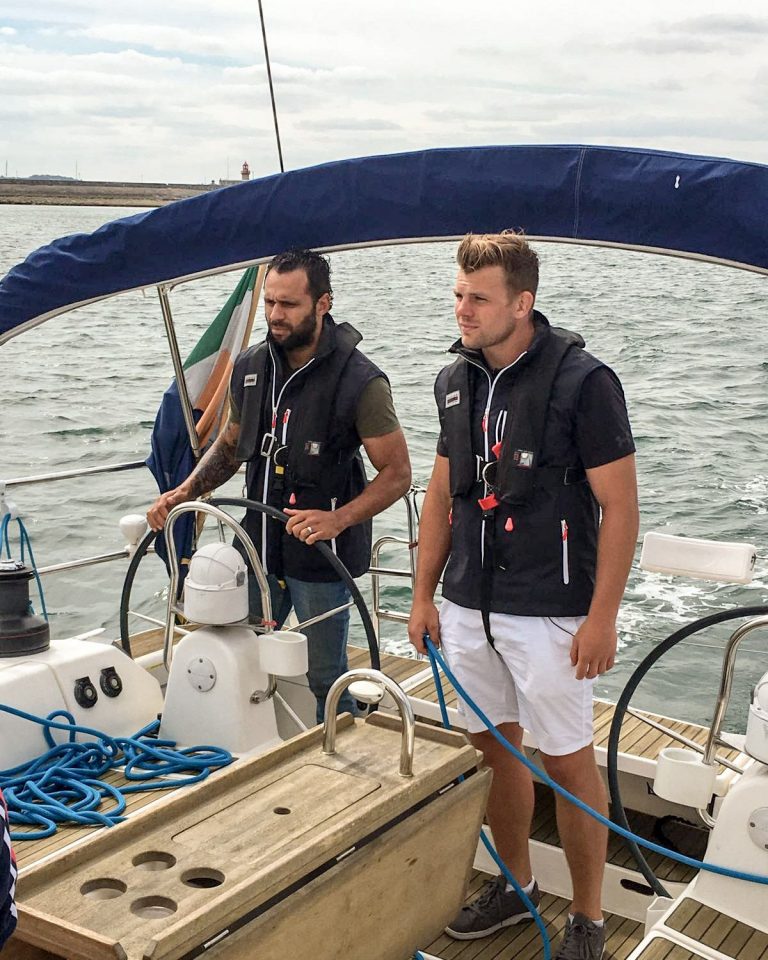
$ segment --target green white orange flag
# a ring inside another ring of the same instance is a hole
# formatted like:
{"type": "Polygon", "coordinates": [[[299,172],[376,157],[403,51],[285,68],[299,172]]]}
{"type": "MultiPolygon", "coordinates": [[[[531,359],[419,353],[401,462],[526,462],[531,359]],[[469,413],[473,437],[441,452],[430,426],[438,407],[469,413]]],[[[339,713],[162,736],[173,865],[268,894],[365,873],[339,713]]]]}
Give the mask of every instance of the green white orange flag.
{"type": "Polygon", "coordinates": [[[212,434],[217,431],[222,419],[229,381],[234,362],[239,352],[247,346],[263,279],[254,266],[246,270],[237,286],[183,365],[188,392],[192,408],[203,413],[197,423],[197,431],[201,450],[205,447],[212,434]]]}

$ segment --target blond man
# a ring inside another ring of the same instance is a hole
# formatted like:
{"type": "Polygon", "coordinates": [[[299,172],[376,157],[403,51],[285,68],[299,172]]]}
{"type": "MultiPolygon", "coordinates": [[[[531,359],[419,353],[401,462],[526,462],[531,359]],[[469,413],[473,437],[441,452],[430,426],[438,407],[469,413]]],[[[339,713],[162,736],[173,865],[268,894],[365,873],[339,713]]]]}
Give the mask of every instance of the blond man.
{"type": "MultiPolygon", "coordinates": [[[[425,632],[441,647],[460,683],[506,738],[520,749],[525,728],[535,736],[547,772],[565,788],[605,815],[608,803],[593,753],[592,690],[595,678],[613,666],[617,643],[615,621],[636,545],[638,514],[633,441],[621,386],[613,371],[583,349],[582,338],[552,327],[536,305],[539,259],[523,236],[507,231],[497,235],[467,235],[459,246],[454,297],[460,338],[450,349],[456,360],[440,372],[434,387],[441,427],[435,463],[422,514],[419,559],[409,634],[416,649],[423,652],[425,632]],[[443,599],[439,613],[432,598],[444,570],[443,599]]],[[[557,797],[557,821],[573,884],[573,902],[556,960],[599,960],[605,943],[600,895],[606,850],[606,831],[595,819],[557,797]]],[[[534,798],[531,774],[503,748],[462,703],[470,739],[483,753],[494,774],[487,815],[499,854],[535,905],[540,900],[528,853],[534,798]]],[[[532,916],[512,886],[498,876],[451,923],[446,932],[458,939],[477,939],[532,916]]]]}

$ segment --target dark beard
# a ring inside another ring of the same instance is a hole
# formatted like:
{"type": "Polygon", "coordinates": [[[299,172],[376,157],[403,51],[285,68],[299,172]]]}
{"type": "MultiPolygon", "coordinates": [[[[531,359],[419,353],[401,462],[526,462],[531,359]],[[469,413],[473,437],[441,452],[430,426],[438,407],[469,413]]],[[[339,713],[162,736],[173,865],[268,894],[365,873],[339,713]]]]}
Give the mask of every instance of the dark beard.
{"type": "Polygon", "coordinates": [[[316,318],[314,312],[304,318],[289,336],[282,341],[278,341],[273,335],[271,329],[268,329],[267,340],[273,343],[283,350],[288,352],[305,347],[311,344],[315,334],[316,324],[316,318]]]}

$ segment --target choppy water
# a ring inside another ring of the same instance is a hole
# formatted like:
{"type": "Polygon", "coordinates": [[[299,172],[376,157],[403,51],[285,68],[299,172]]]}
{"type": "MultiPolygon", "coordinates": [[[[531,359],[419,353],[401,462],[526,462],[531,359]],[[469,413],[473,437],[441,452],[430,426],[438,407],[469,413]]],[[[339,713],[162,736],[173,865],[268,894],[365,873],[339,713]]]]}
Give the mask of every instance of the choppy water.
{"type": "MultiPolygon", "coordinates": [[[[620,618],[620,663],[601,681],[599,693],[615,697],[632,669],[656,642],[690,620],[734,605],[768,603],[768,339],[766,279],[728,268],[627,252],[540,244],[542,285],[537,304],[554,322],[582,332],[589,349],[614,367],[624,383],[637,443],[643,532],[653,529],[699,537],[754,542],[760,555],[756,580],[746,588],[672,579],[633,570],[620,618]]],[[[155,412],[172,373],[156,297],[132,293],[51,321],[0,348],[0,479],[88,465],[145,458],[155,412]]],[[[430,474],[437,428],[431,385],[456,331],[452,313],[453,243],[338,253],[332,257],[337,320],[350,320],[365,335],[364,350],[389,373],[399,414],[409,442],[416,480],[425,484],[430,474]]],[[[12,494],[25,514],[41,565],[120,548],[117,520],[125,513],[144,511],[154,495],[154,482],[146,470],[98,478],[16,488],[12,494]]],[[[701,719],[711,717],[726,628],[717,628],[670,653],[639,691],[636,702],[669,714],[701,719]]],[[[118,562],[45,579],[54,635],[63,636],[105,624],[113,634],[124,565],[118,562]]],[[[101,223],[136,210],[2,206],[0,210],[0,274],[40,244],[63,234],[96,229],[101,223]]],[[[201,281],[175,290],[172,303],[183,353],[187,353],[236,282],[234,275],[201,281]]],[[[744,728],[747,691],[768,666],[768,645],[764,632],[743,642],[729,726],[744,728]]],[[[133,608],[161,616],[162,569],[151,557],[136,583],[133,608]]],[[[376,526],[405,534],[404,512],[391,510],[376,526]]],[[[385,605],[404,610],[408,597],[402,585],[386,589],[385,605]]],[[[385,627],[385,646],[397,650],[407,647],[401,628],[385,627]]],[[[382,560],[402,567],[405,558],[392,555],[382,560]]]]}

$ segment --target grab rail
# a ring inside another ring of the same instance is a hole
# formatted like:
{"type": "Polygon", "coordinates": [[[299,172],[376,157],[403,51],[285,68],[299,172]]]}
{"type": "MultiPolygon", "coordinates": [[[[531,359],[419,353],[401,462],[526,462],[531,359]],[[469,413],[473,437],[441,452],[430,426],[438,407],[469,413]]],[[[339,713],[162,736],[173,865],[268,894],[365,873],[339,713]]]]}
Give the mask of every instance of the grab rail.
{"type": "Polygon", "coordinates": [[[92,467],[82,468],[34,476],[20,477],[4,481],[6,487],[14,486],[23,484],[27,485],[97,474],[131,470],[146,466],[145,460],[129,462],[92,467]]]}
{"type": "Polygon", "coordinates": [[[409,618],[408,614],[381,608],[381,576],[389,576],[410,579],[412,591],[415,581],[418,546],[418,511],[416,503],[417,495],[425,492],[425,488],[413,483],[409,490],[401,499],[406,504],[408,532],[408,539],[386,535],[376,540],[372,547],[369,573],[371,577],[372,595],[372,615],[377,637],[380,637],[380,624],[382,620],[400,623],[407,623],[409,618]],[[405,570],[379,567],[379,559],[382,548],[393,543],[409,547],[410,570],[405,570]]]}

